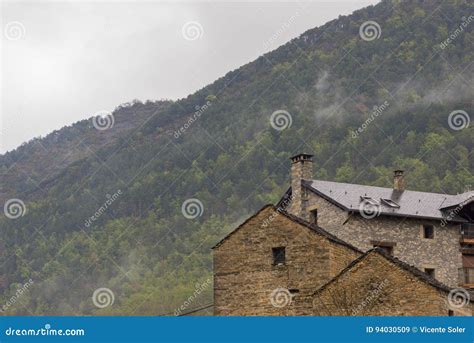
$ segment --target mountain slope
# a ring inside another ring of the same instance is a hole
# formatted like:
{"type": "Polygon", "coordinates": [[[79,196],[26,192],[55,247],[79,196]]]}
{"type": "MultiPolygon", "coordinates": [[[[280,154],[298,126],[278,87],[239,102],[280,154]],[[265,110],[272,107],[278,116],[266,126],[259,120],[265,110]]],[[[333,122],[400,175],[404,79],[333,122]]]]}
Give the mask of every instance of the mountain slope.
{"type": "MultiPolygon", "coordinates": [[[[199,289],[204,288],[186,307],[193,308],[211,301],[213,292],[208,281],[212,273],[211,246],[245,217],[266,203],[275,202],[289,185],[289,155],[303,151],[315,153],[315,178],[389,186],[392,168],[404,168],[408,173],[408,188],[439,192],[457,192],[474,183],[473,133],[472,125],[460,130],[453,130],[448,123],[449,114],[458,109],[472,114],[473,32],[470,24],[444,48],[439,47],[474,10],[468,1],[429,2],[384,1],[304,33],[300,37],[238,69],[184,99],[171,103],[132,107],[136,117],[147,119],[89,154],[85,153],[57,170],[41,188],[26,187],[22,179],[11,183],[8,196],[23,199],[27,210],[25,215],[17,219],[1,218],[2,247],[1,264],[3,300],[7,301],[21,284],[32,278],[34,286],[6,312],[12,314],[171,314],[199,289]],[[93,291],[105,286],[114,292],[114,305],[98,309],[91,300],[93,291]],[[368,41],[360,38],[359,28],[365,21],[375,21],[381,28],[380,38],[368,41]],[[182,214],[182,204],[189,199],[198,199],[202,206],[202,215],[191,219],[182,214]],[[283,129],[270,120],[272,112],[286,110],[292,125],[283,129]]],[[[34,156],[27,153],[21,156],[31,168],[39,168],[34,156]]],[[[54,161],[43,154],[43,163],[53,165],[54,161]]],[[[81,140],[83,133],[77,131],[73,139],[81,140]]],[[[59,131],[60,137],[71,132],[59,131]]]]}
{"type": "Polygon", "coordinates": [[[76,161],[83,159],[93,154],[101,147],[112,144],[120,138],[124,138],[132,130],[140,127],[157,112],[169,106],[170,102],[159,101],[145,104],[136,101],[132,103],[120,105],[114,112],[114,122],[108,124],[113,126],[113,130],[99,130],[94,127],[92,120],[83,120],[72,125],[53,132],[43,138],[36,138],[12,151],[0,156],[1,175],[0,182],[0,202],[5,202],[10,196],[22,197],[25,192],[27,195],[36,190],[44,188],[50,179],[54,179],[61,170],[63,170],[76,161]]]}

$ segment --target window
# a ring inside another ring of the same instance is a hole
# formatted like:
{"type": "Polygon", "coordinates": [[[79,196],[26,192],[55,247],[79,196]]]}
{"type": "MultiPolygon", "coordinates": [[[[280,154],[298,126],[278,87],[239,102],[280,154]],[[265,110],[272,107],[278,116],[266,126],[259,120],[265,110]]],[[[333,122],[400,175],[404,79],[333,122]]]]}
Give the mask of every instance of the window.
{"type": "Polygon", "coordinates": [[[311,223],[312,223],[317,225],[318,221],[318,210],[316,209],[314,209],[310,211],[310,215],[311,219],[310,217],[311,223]]]}
{"type": "Polygon", "coordinates": [[[454,311],[450,310],[448,310],[448,316],[454,316],[454,311]]]}
{"type": "Polygon", "coordinates": [[[433,225],[423,225],[423,238],[428,239],[433,239],[434,237],[434,229],[433,225]]]}
{"type": "Polygon", "coordinates": [[[273,264],[276,265],[281,265],[285,264],[285,247],[274,247],[276,248],[272,248],[273,258],[273,264]]]}
{"type": "Polygon", "coordinates": [[[461,224],[461,233],[464,239],[465,238],[470,239],[474,239],[474,223],[465,223],[461,224]]]}
{"type": "Polygon", "coordinates": [[[424,271],[425,269],[425,273],[434,278],[435,276],[435,269],[433,268],[425,268],[424,271]]]}

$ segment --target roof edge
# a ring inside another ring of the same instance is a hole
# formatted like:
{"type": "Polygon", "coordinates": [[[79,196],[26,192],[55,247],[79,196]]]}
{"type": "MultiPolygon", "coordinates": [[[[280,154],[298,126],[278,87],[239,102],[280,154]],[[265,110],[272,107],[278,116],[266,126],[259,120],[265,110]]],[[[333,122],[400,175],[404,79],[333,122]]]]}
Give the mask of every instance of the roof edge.
{"type": "Polygon", "coordinates": [[[279,208],[272,204],[267,204],[251,216],[229,233],[225,236],[217,243],[210,249],[214,249],[220,246],[223,242],[244,225],[257,216],[261,212],[266,209],[271,207],[277,212],[284,216],[290,220],[309,229],[318,234],[326,238],[332,242],[346,247],[360,254],[364,254],[364,252],[347,242],[346,242],[322,228],[316,225],[310,223],[302,219],[279,208]]]}
{"type": "Polygon", "coordinates": [[[355,210],[353,209],[348,208],[341,203],[337,202],[337,201],[321,192],[316,189],[311,185],[312,181],[304,180],[302,180],[302,186],[303,186],[317,195],[328,201],[333,204],[342,209],[349,212],[355,210]]]}
{"type": "Polygon", "coordinates": [[[364,254],[364,252],[351,244],[341,239],[322,228],[303,219],[287,212],[282,210],[278,212],[286,217],[291,220],[299,224],[308,228],[322,236],[326,238],[334,243],[345,246],[346,247],[352,249],[352,250],[361,254],[364,254]]]}
{"type": "Polygon", "coordinates": [[[226,235],[219,241],[213,246],[212,245],[211,249],[214,249],[221,245],[227,238],[240,228],[259,214],[259,213],[267,208],[272,207],[276,210],[276,207],[272,204],[266,204],[252,215],[250,216],[243,222],[230,232],[226,235]]]}
{"type": "Polygon", "coordinates": [[[287,188],[287,189],[284,193],[280,199],[276,204],[275,206],[278,208],[279,207],[281,207],[282,203],[292,194],[292,190],[291,186],[287,188]]]}
{"type": "MultiPolygon", "coordinates": [[[[302,180],[302,186],[334,205],[345,211],[350,212],[360,213],[361,212],[359,208],[349,208],[337,201],[333,198],[321,192],[312,186],[312,182],[317,180],[302,180]]],[[[409,218],[415,218],[433,220],[439,221],[446,220],[446,218],[435,217],[431,216],[423,215],[417,215],[403,214],[387,212],[384,212],[379,215],[382,216],[396,217],[409,218]]],[[[462,218],[458,218],[457,217],[446,221],[452,223],[464,223],[469,221],[462,218]]],[[[283,201],[284,197],[291,190],[291,186],[278,203],[279,204],[283,201]]],[[[449,207],[439,207],[440,212],[449,207]]],[[[453,205],[452,208],[459,205],[453,205]]]]}
{"type": "MultiPolygon", "coordinates": [[[[423,282],[441,291],[448,293],[454,288],[448,286],[437,280],[413,266],[406,263],[395,257],[388,254],[382,249],[376,247],[369,250],[359,257],[353,261],[340,272],[330,280],[314,292],[313,296],[321,292],[331,284],[345,274],[356,265],[366,258],[371,254],[375,253],[380,255],[394,264],[403,270],[413,275],[418,279],[423,282]]],[[[474,298],[470,301],[474,303],[474,298]]]]}

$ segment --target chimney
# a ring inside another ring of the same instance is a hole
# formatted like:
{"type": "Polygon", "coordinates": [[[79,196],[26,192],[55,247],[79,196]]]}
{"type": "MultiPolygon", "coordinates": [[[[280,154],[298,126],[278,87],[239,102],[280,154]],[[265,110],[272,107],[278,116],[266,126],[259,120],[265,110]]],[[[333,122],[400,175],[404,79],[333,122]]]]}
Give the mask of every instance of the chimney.
{"type": "Polygon", "coordinates": [[[402,170],[395,170],[394,173],[394,179],[393,188],[394,190],[403,191],[405,190],[405,184],[404,175],[404,171],[402,170]]]}
{"type": "Polygon", "coordinates": [[[306,220],[310,219],[309,218],[309,213],[306,213],[305,209],[306,205],[306,192],[302,185],[302,180],[311,180],[312,178],[313,169],[312,165],[313,163],[312,159],[313,155],[301,153],[292,157],[291,158],[292,163],[291,168],[291,179],[292,197],[291,204],[288,210],[290,213],[306,220]]]}

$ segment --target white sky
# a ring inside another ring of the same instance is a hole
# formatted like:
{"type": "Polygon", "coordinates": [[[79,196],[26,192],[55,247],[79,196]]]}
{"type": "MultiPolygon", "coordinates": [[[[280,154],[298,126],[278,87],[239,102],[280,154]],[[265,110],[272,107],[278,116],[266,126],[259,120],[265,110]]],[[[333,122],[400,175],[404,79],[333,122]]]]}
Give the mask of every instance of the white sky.
{"type": "Polygon", "coordinates": [[[379,2],[374,0],[291,2],[263,2],[119,1],[1,1],[0,22],[2,30],[0,44],[0,111],[0,153],[13,149],[23,142],[88,117],[101,110],[112,110],[118,105],[136,98],[141,100],[166,98],[175,99],[182,98],[212,82],[226,73],[257,58],[260,54],[274,49],[311,28],[319,26],[341,15],[349,14],[355,10],[379,2]],[[202,37],[195,40],[183,39],[182,26],[190,21],[197,21],[202,27],[202,37]],[[11,41],[11,33],[6,33],[12,22],[19,22],[25,30],[21,39],[11,41]]]}

